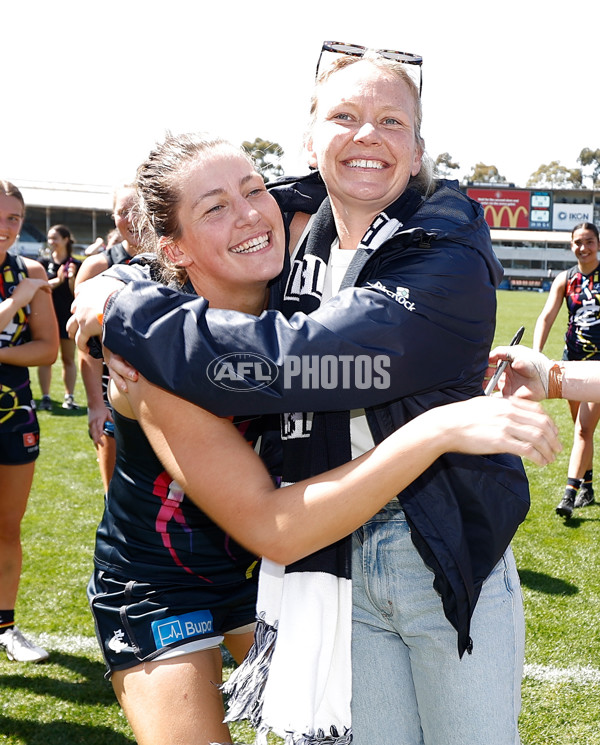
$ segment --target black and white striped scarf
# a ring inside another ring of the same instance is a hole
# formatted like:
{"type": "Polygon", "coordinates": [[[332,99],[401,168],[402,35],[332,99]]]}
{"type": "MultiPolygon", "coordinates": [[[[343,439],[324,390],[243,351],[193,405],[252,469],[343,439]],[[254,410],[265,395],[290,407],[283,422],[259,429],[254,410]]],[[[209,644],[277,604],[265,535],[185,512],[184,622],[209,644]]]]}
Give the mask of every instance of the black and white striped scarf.
{"type": "MultiPolygon", "coordinates": [[[[350,536],[287,567],[262,559],[257,605],[257,627],[254,644],[247,657],[222,688],[229,696],[227,722],[248,719],[257,731],[257,745],[266,745],[268,732],[273,731],[285,739],[286,745],[346,745],[351,742],[351,627],[352,605],[351,574],[351,541],[350,536]]],[[[283,484],[296,482],[336,467],[351,459],[349,411],[314,413],[303,412],[282,415],[283,463],[283,484]]],[[[293,262],[286,288],[282,310],[288,317],[297,312],[309,313],[318,308],[321,302],[331,246],[336,236],[330,201],[326,198],[316,214],[308,236],[293,262]]],[[[377,216],[364,236],[348,269],[343,286],[352,286],[367,258],[397,232],[420,205],[422,197],[408,189],[396,203],[377,216]]]]}

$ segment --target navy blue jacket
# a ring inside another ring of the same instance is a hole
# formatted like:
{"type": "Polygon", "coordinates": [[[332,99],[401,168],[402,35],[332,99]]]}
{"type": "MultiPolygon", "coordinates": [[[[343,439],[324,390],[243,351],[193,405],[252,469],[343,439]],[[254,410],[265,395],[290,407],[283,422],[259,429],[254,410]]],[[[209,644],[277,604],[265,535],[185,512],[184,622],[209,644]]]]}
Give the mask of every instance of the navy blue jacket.
{"type": "MultiPolygon", "coordinates": [[[[297,313],[288,319],[274,309],[255,317],[231,311],[209,309],[207,302],[145,281],[134,281],[116,295],[105,312],[105,345],[123,356],[153,382],[220,415],[306,411],[322,412],[364,407],[376,443],[419,414],[438,405],[482,395],[482,381],[495,328],[496,290],[503,273],[494,253],[481,206],[460,192],[455,183],[442,181],[401,230],[375,252],[363,251],[351,267],[355,284],[308,316],[297,313]],[[304,387],[302,376],[292,376],[285,362],[307,356],[318,359],[326,355],[339,359],[339,378],[357,356],[387,360],[388,386],[365,388],[351,369],[337,388],[304,387]],[[236,362],[244,352],[248,361],[264,360],[266,366],[242,365],[245,377],[233,388],[215,384],[215,361],[233,353],[236,362]]],[[[512,456],[471,456],[447,453],[399,495],[418,551],[435,575],[434,584],[442,598],[445,614],[457,629],[459,654],[471,649],[470,620],[483,582],[500,559],[530,507],[528,483],[520,459],[512,456]]],[[[294,211],[314,212],[324,195],[318,173],[292,183],[288,181],[273,189],[287,220],[294,211]]],[[[325,413],[323,426],[312,427],[312,447],[326,467],[327,429],[325,413]]],[[[284,285],[284,276],[271,289],[276,308],[284,285]]]]}

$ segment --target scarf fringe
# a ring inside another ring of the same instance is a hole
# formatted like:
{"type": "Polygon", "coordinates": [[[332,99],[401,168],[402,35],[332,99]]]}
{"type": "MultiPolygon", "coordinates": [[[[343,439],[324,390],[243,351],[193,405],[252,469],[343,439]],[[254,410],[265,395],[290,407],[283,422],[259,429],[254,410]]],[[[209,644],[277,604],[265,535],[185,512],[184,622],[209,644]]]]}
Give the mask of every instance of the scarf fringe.
{"type": "MultiPolygon", "coordinates": [[[[268,735],[271,731],[271,727],[262,721],[263,695],[269,672],[270,665],[277,637],[277,627],[266,623],[263,613],[257,622],[253,644],[242,664],[232,673],[228,680],[221,686],[221,690],[228,696],[226,722],[247,720],[256,731],[255,745],[268,745],[268,735]]],[[[286,732],[284,739],[285,745],[351,745],[352,739],[351,729],[347,728],[341,736],[336,727],[332,726],[328,735],[322,728],[312,733],[299,734],[295,732],[286,732]]]]}
{"type": "Polygon", "coordinates": [[[285,745],[351,745],[352,739],[352,733],[351,729],[345,729],[344,734],[340,735],[336,727],[332,726],[330,729],[330,734],[326,735],[323,729],[319,729],[316,733],[299,735],[290,732],[285,734],[285,745]]]}
{"type": "MultiPolygon", "coordinates": [[[[336,727],[332,726],[330,729],[330,734],[326,735],[323,729],[319,729],[316,733],[308,734],[300,734],[293,732],[286,732],[284,739],[285,745],[351,745],[352,741],[352,732],[350,728],[345,729],[344,734],[340,735],[336,727]]],[[[268,745],[268,735],[271,730],[267,725],[261,725],[256,732],[256,737],[254,745],[268,745]]]]}
{"type": "Polygon", "coordinates": [[[262,614],[257,621],[253,645],[242,663],[221,687],[223,692],[228,696],[226,722],[237,721],[247,719],[255,729],[261,728],[264,689],[267,681],[269,670],[277,636],[276,626],[269,625],[262,614]]]}

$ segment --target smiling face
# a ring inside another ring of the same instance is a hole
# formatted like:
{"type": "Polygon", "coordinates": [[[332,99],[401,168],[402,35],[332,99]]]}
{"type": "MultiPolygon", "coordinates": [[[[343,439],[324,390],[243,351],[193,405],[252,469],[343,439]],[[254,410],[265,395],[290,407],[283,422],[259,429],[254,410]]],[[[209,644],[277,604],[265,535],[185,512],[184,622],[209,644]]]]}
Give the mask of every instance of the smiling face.
{"type": "Polygon", "coordinates": [[[285,237],[282,218],[278,205],[267,190],[263,180],[246,157],[232,146],[222,145],[198,156],[190,165],[180,184],[181,197],[178,208],[180,236],[171,240],[170,252],[172,260],[186,269],[196,291],[208,299],[213,306],[232,309],[242,306],[246,309],[248,303],[253,298],[264,297],[268,281],[278,275],[282,269],[285,249],[285,237]]]}
{"type": "Polygon", "coordinates": [[[23,221],[23,206],[17,198],[0,192],[0,261],[3,260],[6,253],[14,244],[19,234],[23,221]]]}
{"type": "Polygon", "coordinates": [[[136,202],[136,192],[134,187],[123,187],[116,193],[114,201],[113,216],[116,228],[122,237],[127,242],[130,247],[135,248],[139,242],[134,230],[131,218],[132,209],[136,202]]]}
{"type": "Polygon", "coordinates": [[[391,72],[387,72],[367,60],[362,60],[335,72],[319,86],[314,122],[307,142],[312,165],[318,168],[327,186],[332,202],[342,214],[344,210],[358,210],[374,216],[394,201],[404,192],[410,178],[420,172],[422,149],[418,144],[415,129],[415,101],[407,84],[391,72]]]}
{"type": "Polygon", "coordinates": [[[51,250],[60,258],[68,255],[68,238],[63,236],[58,230],[51,228],[47,235],[47,242],[51,250]]]}
{"type": "Polygon", "coordinates": [[[594,269],[598,263],[598,252],[600,247],[598,238],[593,230],[586,228],[579,228],[574,231],[571,240],[571,248],[579,263],[586,273],[594,269]]]}

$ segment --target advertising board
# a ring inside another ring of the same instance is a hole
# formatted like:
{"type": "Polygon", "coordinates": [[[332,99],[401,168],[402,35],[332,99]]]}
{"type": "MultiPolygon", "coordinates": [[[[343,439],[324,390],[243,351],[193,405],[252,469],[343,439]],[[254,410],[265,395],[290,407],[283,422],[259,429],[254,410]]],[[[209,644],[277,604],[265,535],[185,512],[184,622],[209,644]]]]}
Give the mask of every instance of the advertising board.
{"type": "Polygon", "coordinates": [[[476,188],[467,189],[468,196],[477,201],[483,206],[485,219],[491,228],[526,229],[532,229],[547,230],[551,228],[551,218],[552,196],[550,192],[515,189],[506,189],[496,188],[492,189],[476,188]]]}
{"type": "Polygon", "coordinates": [[[553,207],[553,230],[560,230],[571,231],[575,226],[583,222],[593,222],[593,204],[583,204],[555,203],[553,207]]]}
{"type": "Polygon", "coordinates": [[[472,188],[467,190],[468,196],[477,201],[483,206],[485,218],[489,225],[494,228],[512,228],[529,229],[530,225],[529,217],[530,207],[530,192],[525,190],[472,188]]]}

